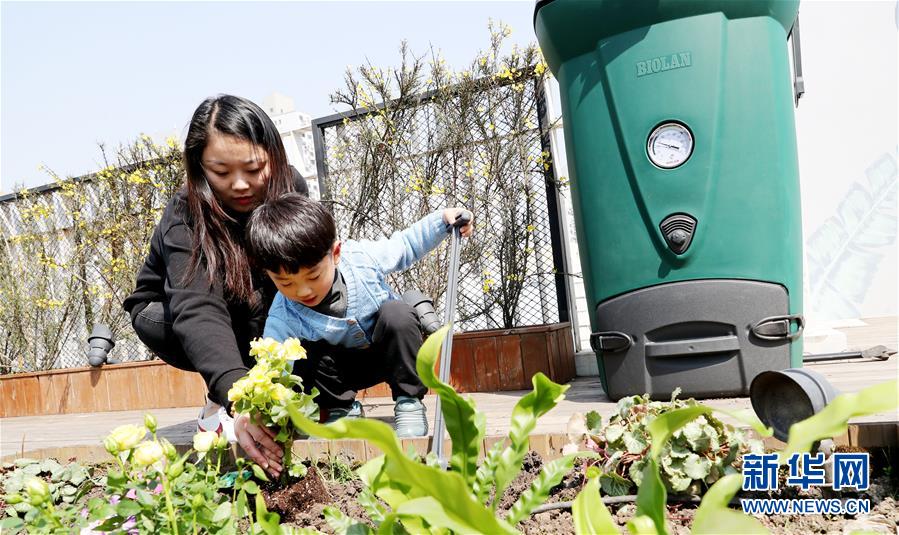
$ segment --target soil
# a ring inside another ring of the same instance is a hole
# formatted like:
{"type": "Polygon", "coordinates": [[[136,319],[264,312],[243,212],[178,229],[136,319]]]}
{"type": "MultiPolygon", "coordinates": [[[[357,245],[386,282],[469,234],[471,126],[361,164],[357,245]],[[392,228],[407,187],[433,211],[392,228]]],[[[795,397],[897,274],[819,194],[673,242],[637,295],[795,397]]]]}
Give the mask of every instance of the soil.
{"type": "MultiPolygon", "coordinates": [[[[780,515],[756,517],[774,534],[849,534],[856,531],[865,531],[877,533],[899,533],[899,480],[888,471],[878,471],[875,466],[875,474],[883,472],[873,478],[868,490],[860,494],[842,493],[840,497],[869,498],[872,511],[866,515],[780,515]]],[[[374,526],[355,498],[364,486],[359,480],[345,482],[324,481],[328,496],[324,500],[308,501],[304,509],[293,513],[291,524],[297,527],[311,527],[327,533],[334,533],[324,519],[323,510],[326,505],[332,505],[350,517],[374,526]]],[[[573,534],[574,527],[570,509],[561,508],[534,514],[517,525],[517,529],[526,534],[573,534]]],[[[524,460],[522,471],[505,492],[498,508],[502,516],[509,510],[521,494],[538,474],[544,462],[536,452],[529,452],[524,460]]],[[[551,492],[546,504],[573,501],[585,482],[582,465],[578,464],[551,492]]],[[[667,510],[667,528],[671,535],[687,535],[692,522],[697,504],[683,503],[669,503],[667,510]]],[[[814,487],[806,491],[780,484],[780,491],[768,493],[745,493],[737,497],[782,498],[830,498],[834,496],[814,487]]],[[[635,515],[636,507],[632,502],[608,507],[622,534],[628,534],[626,524],[635,515]]]]}
{"type": "Polygon", "coordinates": [[[261,492],[266,504],[267,509],[280,515],[282,522],[291,522],[304,521],[301,516],[315,504],[320,503],[327,503],[332,500],[330,494],[326,489],[323,481],[316,467],[309,467],[306,475],[299,480],[282,487],[276,482],[268,483],[261,487],[261,492]]]}

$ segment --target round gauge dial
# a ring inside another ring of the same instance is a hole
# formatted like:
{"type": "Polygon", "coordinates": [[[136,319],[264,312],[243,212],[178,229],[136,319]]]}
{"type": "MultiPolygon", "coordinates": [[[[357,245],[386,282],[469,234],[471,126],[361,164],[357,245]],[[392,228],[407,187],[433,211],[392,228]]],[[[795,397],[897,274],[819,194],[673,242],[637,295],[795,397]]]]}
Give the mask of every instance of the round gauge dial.
{"type": "Polygon", "coordinates": [[[693,150],[694,141],[691,133],[683,124],[670,122],[657,126],[649,136],[647,144],[647,153],[653,164],[664,169],[670,169],[678,167],[688,160],[693,150]]]}

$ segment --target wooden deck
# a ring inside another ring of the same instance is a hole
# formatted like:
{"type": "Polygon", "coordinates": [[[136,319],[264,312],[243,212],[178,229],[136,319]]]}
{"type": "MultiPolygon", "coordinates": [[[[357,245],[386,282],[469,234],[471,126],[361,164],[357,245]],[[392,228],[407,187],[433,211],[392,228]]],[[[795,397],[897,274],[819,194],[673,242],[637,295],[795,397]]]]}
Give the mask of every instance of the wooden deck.
{"type": "MultiPolygon", "coordinates": [[[[21,417],[0,419],[0,455],[4,460],[21,456],[36,457],[77,458],[82,461],[97,461],[109,459],[100,441],[110,430],[121,424],[142,422],[143,411],[121,411],[84,414],[21,417]]],[[[556,455],[563,444],[567,423],[572,414],[596,410],[606,419],[616,407],[601,389],[598,377],[576,377],[563,401],[539,421],[531,440],[532,448],[546,456],[556,455]]],[[[841,392],[854,392],[871,385],[896,378],[899,374],[899,359],[894,356],[888,360],[858,359],[809,364],[808,368],[823,373],[841,392]]],[[[851,431],[837,441],[864,447],[899,446],[899,410],[852,420],[851,431]]],[[[896,317],[852,322],[833,329],[847,349],[860,349],[879,344],[897,348],[896,317]]],[[[509,432],[509,417],[515,404],[527,391],[470,394],[477,406],[487,417],[487,439],[488,445],[509,432]]],[[[191,443],[198,407],[172,409],[159,409],[152,411],[158,421],[160,434],[176,444],[187,445],[191,443]]],[[[298,441],[297,448],[304,453],[332,453],[343,450],[352,452],[358,458],[375,454],[359,441],[298,441]]],[[[393,401],[389,398],[365,398],[363,403],[367,416],[392,423],[393,401]]],[[[734,410],[751,407],[748,397],[705,400],[711,406],[734,410]]],[[[812,352],[822,352],[815,344],[832,344],[831,336],[823,336],[817,343],[812,332],[807,345],[812,352]]],[[[406,441],[421,451],[427,448],[428,442],[428,438],[406,441]]],[[[433,421],[434,397],[429,395],[424,401],[429,410],[429,420],[433,421]]]]}

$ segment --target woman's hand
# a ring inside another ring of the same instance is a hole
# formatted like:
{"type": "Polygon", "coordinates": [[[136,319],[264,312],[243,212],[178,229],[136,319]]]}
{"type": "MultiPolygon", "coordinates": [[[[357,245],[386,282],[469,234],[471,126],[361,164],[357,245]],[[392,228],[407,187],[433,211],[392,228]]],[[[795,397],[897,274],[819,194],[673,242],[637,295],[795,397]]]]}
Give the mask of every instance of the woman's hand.
{"type": "Polygon", "coordinates": [[[239,444],[252,460],[266,470],[274,477],[278,478],[282,469],[283,450],[274,440],[275,432],[267,427],[260,425],[247,414],[239,414],[235,419],[234,424],[235,434],[239,444]]]}
{"type": "Polygon", "coordinates": [[[449,225],[453,225],[459,215],[465,212],[469,213],[469,222],[460,228],[460,232],[463,237],[470,237],[473,232],[473,226],[474,218],[472,213],[464,208],[458,207],[444,209],[443,216],[444,222],[449,225]]]}

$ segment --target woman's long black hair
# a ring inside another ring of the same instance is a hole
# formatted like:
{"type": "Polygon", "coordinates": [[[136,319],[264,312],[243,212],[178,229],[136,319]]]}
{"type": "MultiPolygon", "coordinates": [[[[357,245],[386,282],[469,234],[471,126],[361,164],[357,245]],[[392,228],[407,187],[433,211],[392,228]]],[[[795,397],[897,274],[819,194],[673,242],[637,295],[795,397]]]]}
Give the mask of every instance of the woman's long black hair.
{"type": "Polygon", "coordinates": [[[245,250],[243,230],[237,220],[225,210],[208,183],[202,163],[202,156],[211,134],[215,132],[244,140],[265,151],[268,157],[270,174],[265,183],[264,202],[275,199],[294,189],[292,174],[279,132],[269,117],[258,105],[244,98],[228,95],[221,95],[204,100],[193,114],[185,141],[184,162],[187,178],[187,198],[193,233],[193,252],[185,282],[192,280],[203,269],[210,285],[214,284],[217,277],[224,277],[223,284],[226,295],[248,303],[252,303],[254,291],[249,261],[245,250]]]}

